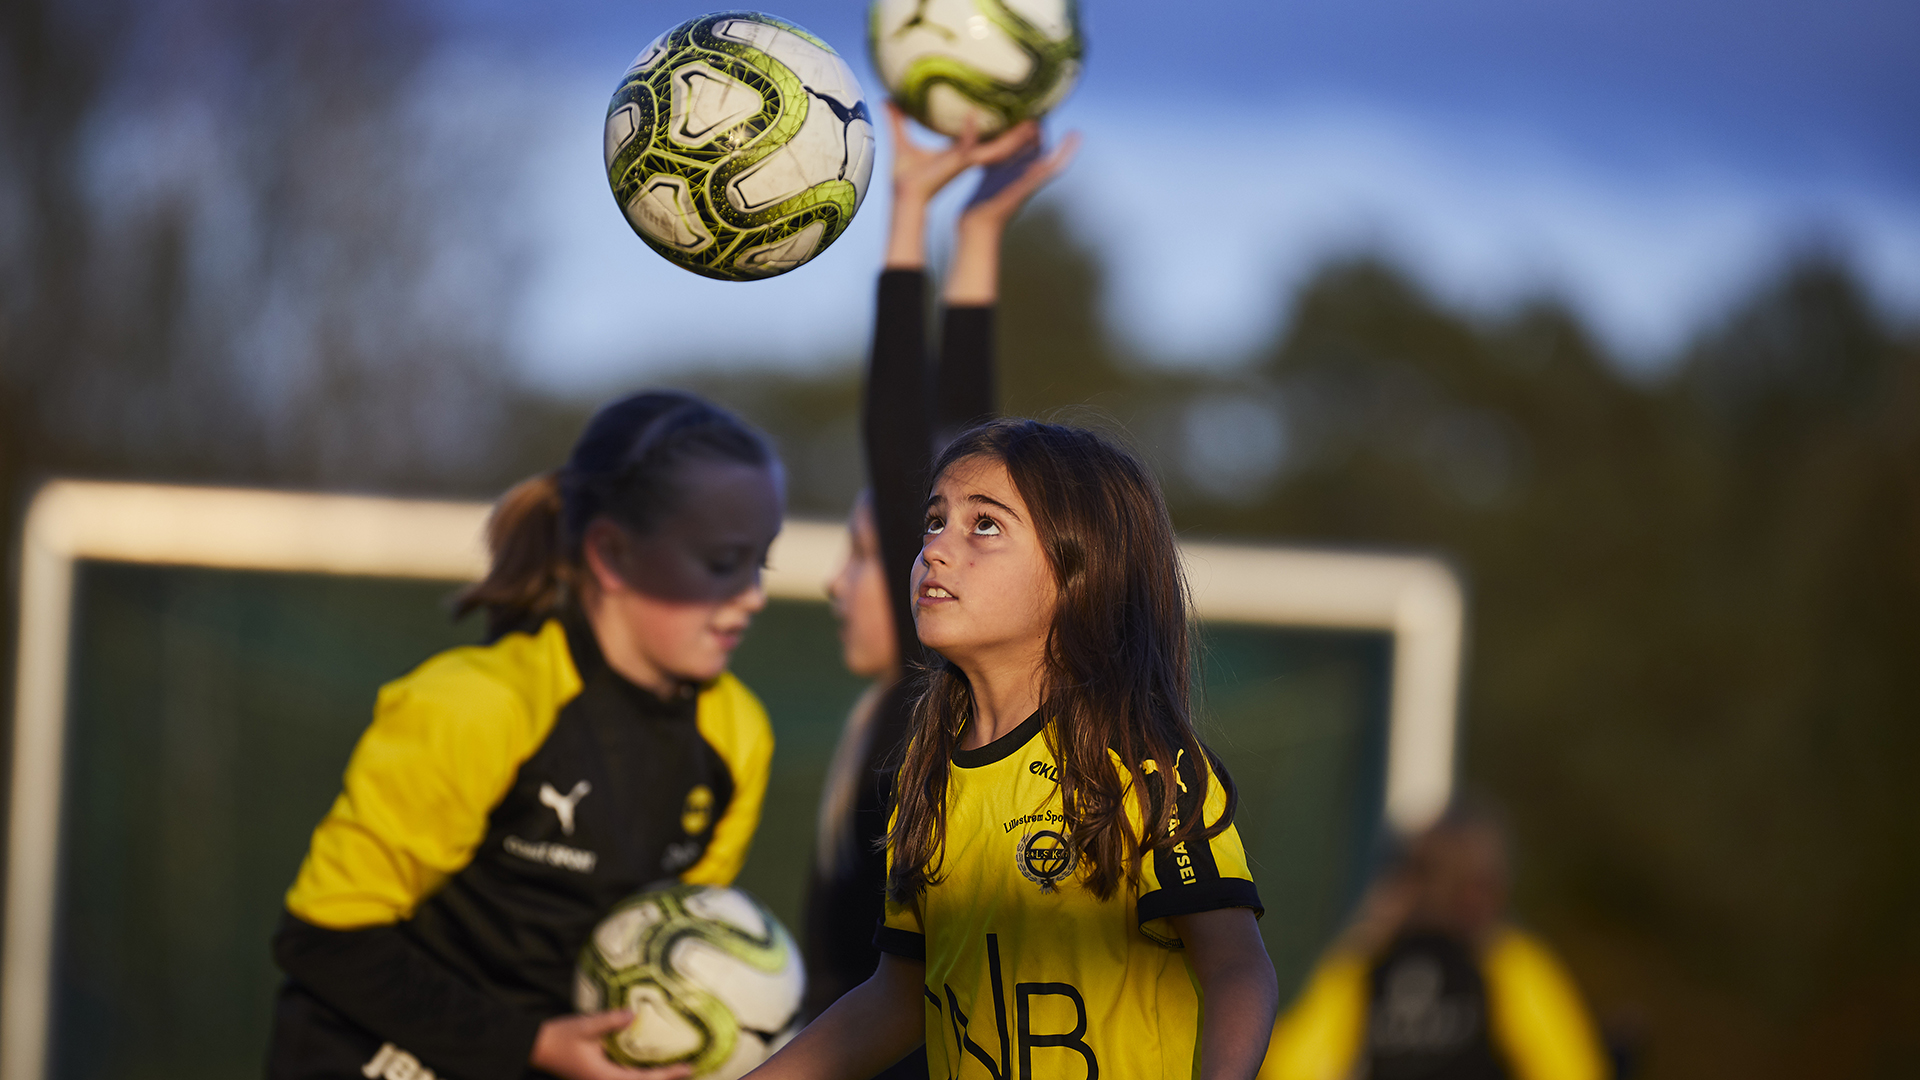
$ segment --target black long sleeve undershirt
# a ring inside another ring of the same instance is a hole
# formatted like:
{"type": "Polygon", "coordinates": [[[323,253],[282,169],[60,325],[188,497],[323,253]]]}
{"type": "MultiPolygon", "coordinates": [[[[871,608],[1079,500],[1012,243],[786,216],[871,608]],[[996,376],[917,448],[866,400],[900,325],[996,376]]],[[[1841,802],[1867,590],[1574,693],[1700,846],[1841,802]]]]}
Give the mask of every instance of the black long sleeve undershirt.
{"type": "Polygon", "coordinates": [[[966,427],[990,417],[994,411],[993,308],[969,306],[945,309],[937,367],[927,360],[925,273],[912,270],[883,271],[878,289],[874,337],[863,409],[865,451],[869,470],[873,512],[903,666],[921,658],[922,651],[913,627],[909,580],[921,547],[924,510],[936,440],[944,442],[966,427]]]}
{"type": "Polygon", "coordinates": [[[511,1003],[474,988],[411,941],[397,925],[332,931],[285,913],[272,943],[275,962],[296,982],[344,1017],[417,1056],[439,1075],[466,1080],[520,1080],[530,1072],[528,1062],[542,1020],[511,1003]]]}
{"type": "Polygon", "coordinates": [[[921,546],[925,488],[933,436],[926,356],[925,274],[917,271],[890,270],[881,275],[878,290],[873,344],[863,403],[863,433],[870,484],[872,510],[902,664],[907,666],[919,658],[922,651],[913,627],[907,579],[921,546]]]}
{"type": "Polygon", "coordinates": [[[963,430],[992,418],[996,412],[997,395],[993,343],[995,309],[991,306],[951,306],[944,309],[940,350],[937,357],[933,404],[935,443],[942,446],[963,430]]]}

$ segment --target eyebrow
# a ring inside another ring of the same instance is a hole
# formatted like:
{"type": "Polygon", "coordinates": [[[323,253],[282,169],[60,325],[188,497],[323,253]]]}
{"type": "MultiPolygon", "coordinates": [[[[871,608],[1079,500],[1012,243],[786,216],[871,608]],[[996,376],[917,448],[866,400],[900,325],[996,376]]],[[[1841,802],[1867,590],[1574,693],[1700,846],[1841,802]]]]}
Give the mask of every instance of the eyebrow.
{"type": "MultiPolygon", "coordinates": [[[[1008,514],[1016,521],[1024,520],[1018,512],[1003,502],[983,494],[974,493],[966,496],[965,501],[971,503],[984,504],[996,507],[1008,514]]],[[[926,510],[932,510],[936,504],[944,504],[944,498],[937,494],[930,496],[926,505],[926,510]]]]}

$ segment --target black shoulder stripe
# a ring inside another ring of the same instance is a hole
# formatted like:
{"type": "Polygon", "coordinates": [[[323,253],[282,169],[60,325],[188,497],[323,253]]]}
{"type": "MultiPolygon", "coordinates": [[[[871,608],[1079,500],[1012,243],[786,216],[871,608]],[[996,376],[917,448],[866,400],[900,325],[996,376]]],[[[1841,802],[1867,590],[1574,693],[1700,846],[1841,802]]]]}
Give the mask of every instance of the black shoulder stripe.
{"type": "MultiPolygon", "coordinates": [[[[1221,880],[1210,841],[1194,838],[1153,852],[1155,873],[1161,890],[1183,889],[1221,880]]],[[[1200,774],[1184,753],[1179,760],[1176,777],[1179,786],[1175,798],[1176,814],[1181,827],[1201,827],[1203,810],[1200,774]]],[[[1157,795],[1165,790],[1164,782],[1150,787],[1150,794],[1157,795]]],[[[1149,774],[1149,779],[1157,778],[1160,773],[1149,774]]]]}
{"type": "Polygon", "coordinates": [[[1156,850],[1153,854],[1156,877],[1161,890],[1175,891],[1221,880],[1210,841],[1196,838],[1182,841],[1169,847],[1156,850]]]}

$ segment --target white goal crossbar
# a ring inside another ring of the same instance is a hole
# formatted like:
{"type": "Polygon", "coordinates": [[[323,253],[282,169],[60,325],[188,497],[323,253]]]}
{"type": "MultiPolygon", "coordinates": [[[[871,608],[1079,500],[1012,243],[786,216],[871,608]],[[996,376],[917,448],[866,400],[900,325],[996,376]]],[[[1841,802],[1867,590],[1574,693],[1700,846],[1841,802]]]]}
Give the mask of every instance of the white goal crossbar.
{"type": "MultiPolygon", "coordinates": [[[[0,1080],[45,1080],[75,572],[78,560],[457,581],[476,579],[486,568],[482,532],[489,506],[477,503],[100,482],[56,481],[43,486],[31,504],[23,529],[3,944],[0,953],[0,1080]]],[[[1196,543],[1181,548],[1198,619],[1231,623],[1383,631],[1393,638],[1384,817],[1400,833],[1416,830],[1440,814],[1451,794],[1464,606],[1459,580],[1443,562],[1430,557],[1196,543]]],[[[765,584],[774,599],[825,601],[824,585],[845,553],[845,527],[830,522],[789,519],[771,554],[765,584]]]]}

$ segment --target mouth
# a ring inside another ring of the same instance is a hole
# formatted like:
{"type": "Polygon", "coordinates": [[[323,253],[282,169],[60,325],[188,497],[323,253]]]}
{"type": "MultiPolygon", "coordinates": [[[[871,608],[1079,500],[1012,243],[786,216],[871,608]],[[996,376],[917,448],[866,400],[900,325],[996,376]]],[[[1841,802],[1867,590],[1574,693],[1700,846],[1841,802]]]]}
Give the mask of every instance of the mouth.
{"type": "Polygon", "coordinates": [[[932,582],[924,582],[921,587],[916,598],[916,603],[921,606],[929,606],[954,601],[958,598],[942,585],[932,582]]]}

